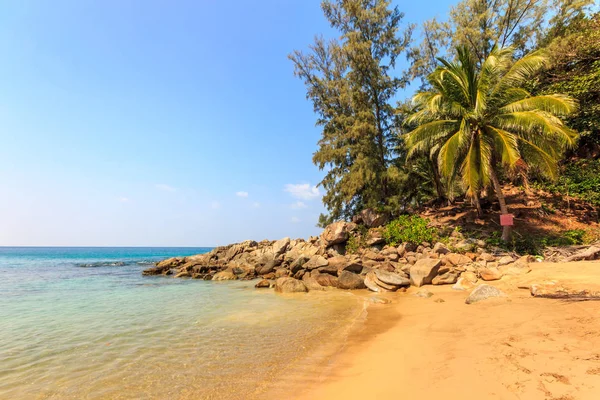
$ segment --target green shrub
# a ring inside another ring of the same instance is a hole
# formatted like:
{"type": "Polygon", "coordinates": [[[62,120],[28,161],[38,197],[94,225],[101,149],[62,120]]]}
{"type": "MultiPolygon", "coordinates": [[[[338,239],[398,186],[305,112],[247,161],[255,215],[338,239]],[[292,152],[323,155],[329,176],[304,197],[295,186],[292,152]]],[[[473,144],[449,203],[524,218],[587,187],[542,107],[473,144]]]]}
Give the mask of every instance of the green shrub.
{"type": "Polygon", "coordinates": [[[568,163],[561,168],[559,179],[555,182],[540,181],[534,184],[537,187],[555,193],[572,196],[588,202],[596,206],[600,206],[600,160],[589,160],[586,159],[568,163]]]}
{"type": "Polygon", "coordinates": [[[404,242],[419,244],[423,242],[433,242],[436,233],[435,229],[428,226],[428,220],[416,215],[404,215],[391,222],[386,226],[383,234],[386,241],[389,245],[395,246],[404,242]]]}

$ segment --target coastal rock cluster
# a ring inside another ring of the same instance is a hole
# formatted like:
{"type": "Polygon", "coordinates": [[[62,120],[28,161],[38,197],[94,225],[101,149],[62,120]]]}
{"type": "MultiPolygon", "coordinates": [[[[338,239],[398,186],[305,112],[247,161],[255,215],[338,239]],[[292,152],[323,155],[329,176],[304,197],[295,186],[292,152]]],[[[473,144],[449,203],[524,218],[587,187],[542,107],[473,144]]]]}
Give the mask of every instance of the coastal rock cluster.
{"type": "Polygon", "coordinates": [[[333,288],[348,290],[366,288],[375,292],[390,292],[405,290],[408,286],[439,285],[452,285],[455,290],[471,290],[480,281],[500,280],[504,275],[519,275],[529,272],[529,263],[534,259],[530,257],[517,258],[507,254],[492,254],[485,251],[483,242],[464,238],[456,232],[448,243],[403,243],[398,246],[386,245],[379,225],[386,221],[370,213],[358,221],[369,229],[365,246],[351,251],[346,244],[359,227],[357,223],[340,221],[327,226],[319,237],[312,237],[308,240],[284,238],[276,241],[249,241],[218,247],[207,253],[186,257],[175,257],[159,262],[153,267],[143,271],[143,275],[172,275],[178,278],[190,278],[216,281],[262,279],[256,284],[257,288],[274,288],[278,292],[303,292],[333,288]]]}

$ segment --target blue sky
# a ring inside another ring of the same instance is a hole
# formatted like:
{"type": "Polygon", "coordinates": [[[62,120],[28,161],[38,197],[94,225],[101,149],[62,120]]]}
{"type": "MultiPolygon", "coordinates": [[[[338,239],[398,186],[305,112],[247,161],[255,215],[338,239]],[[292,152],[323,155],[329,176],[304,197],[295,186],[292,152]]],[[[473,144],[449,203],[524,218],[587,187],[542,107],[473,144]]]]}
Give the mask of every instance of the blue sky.
{"type": "MultiPolygon", "coordinates": [[[[314,188],[324,174],[310,161],[319,137],[311,104],[305,99],[304,84],[293,76],[293,66],[286,56],[294,49],[306,49],[316,34],[333,35],[316,0],[220,1],[144,1],[108,0],[36,1],[14,0],[0,4],[0,76],[0,245],[210,246],[248,239],[303,237],[319,234],[315,224],[322,209],[321,190],[314,188]]],[[[397,2],[409,22],[418,22],[434,16],[444,16],[452,1],[441,0],[424,2],[397,2]]]]}

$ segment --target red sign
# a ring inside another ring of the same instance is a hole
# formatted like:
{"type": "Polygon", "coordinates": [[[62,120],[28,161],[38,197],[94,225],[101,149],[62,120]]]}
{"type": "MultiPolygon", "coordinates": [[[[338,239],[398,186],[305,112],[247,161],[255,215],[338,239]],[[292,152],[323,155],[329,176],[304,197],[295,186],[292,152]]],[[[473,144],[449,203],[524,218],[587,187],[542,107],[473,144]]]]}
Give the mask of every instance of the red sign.
{"type": "Polygon", "coordinates": [[[514,216],[511,214],[505,214],[500,216],[500,222],[501,226],[511,226],[514,224],[513,219],[514,216]]]}

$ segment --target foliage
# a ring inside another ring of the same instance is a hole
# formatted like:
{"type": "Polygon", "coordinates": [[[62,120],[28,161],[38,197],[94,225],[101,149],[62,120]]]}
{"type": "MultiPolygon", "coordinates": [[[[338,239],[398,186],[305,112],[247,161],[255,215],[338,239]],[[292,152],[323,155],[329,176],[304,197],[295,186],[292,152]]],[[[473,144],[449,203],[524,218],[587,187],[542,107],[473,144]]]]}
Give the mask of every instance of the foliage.
{"type": "Polygon", "coordinates": [[[579,111],[570,116],[566,121],[569,126],[580,133],[582,138],[579,145],[578,154],[584,157],[600,155],[600,12],[589,18],[581,16],[559,30],[564,36],[555,37],[550,43],[547,49],[551,62],[549,67],[535,84],[533,89],[540,94],[561,92],[577,99],[580,105],[579,111]]]}
{"type": "Polygon", "coordinates": [[[502,241],[498,233],[494,232],[485,242],[489,245],[502,248],[509,251],[513,251],[519,254],[542,255],[545,249],[550,246],[563,246],[580,245],[588,242],[589,232],[579,229],[574,230],[569,230],[553,235],[532,235],[530,234],[522,236],[514,237],[511,241],[507,242],[502,241]]]}
{"type": "Polygon", "coordinates": [[[397,57],[403,53],[410,40],[411,27],[401,30],[403,15],[397,7],[391,8],[389,0],[327,0],[322,2],[322,9],[331,26],[341,34],[340,40],[327,41],[318,37],[308,53],[297,51],[290,55],[297,76],[304,81],[307,89],[307,98],[311,100],[317,115],[317,125],[323,129],[318,151],[313,154],[313,162],[326,173],[320,184],[326,191],[323,201],[332,219],[349,218],[365,207],[382,208],[388,211],[398,206],[402,174],[397,165],[397,134],[394,122],[394,109],[390,104],[398,89],[404,86],[404,81],[389,74],[396,66],[397,57]]]}
{"type": "Polygon", "coordinates": [[[542,52],[534,52],[514,62],[512,49],[493,49],[489,57],[479,67],[467,48],[458,48],[457,62],[441,61],[443,66],[436,69],[428,78],[432,90],[416,94],[412,100],[417,106],[417,111],[408,119],[419,126],[407,135],[409,153],[427,153],[435,155],[441,173],[449,179],[459,176],[468,194],[478,203],[480,191],[493,184],[499,199],[502,213],[507,212],[496,171],[503,167],[509,171],[535,169],[541,174],[556,179],[558,163],[564,149],[575,144],[576,134],[562,123],[558,116],[571,114],[576,108],[576,104],[569,96],[557,95],[533,96],[523,88],[524,83],[547,63],[547,59],[542,52]]]}
{"type": "Polygon", "coordinates": [[[425,242],[433,242],[436,232],[434,228],[428,226],[429,222],[428,220],[417,215],[403,215],[386,225],[383,235],[386,241],[389,245],[394,246],[404,242],[418,244],[425,242]]]}
{"type": "Polygon", "coordinates": [[[554,182],[541,180],[534,183],[535,186],[553,193],[572,196],[590,203],[596,206],[600,206],[600,160],[584,160],[571,161],[563,166],[558,180],[554,182]]]}

